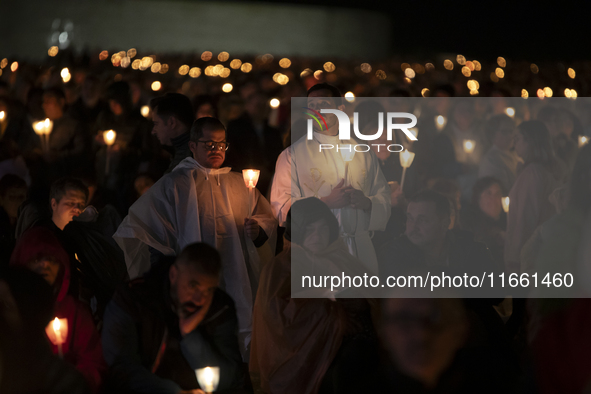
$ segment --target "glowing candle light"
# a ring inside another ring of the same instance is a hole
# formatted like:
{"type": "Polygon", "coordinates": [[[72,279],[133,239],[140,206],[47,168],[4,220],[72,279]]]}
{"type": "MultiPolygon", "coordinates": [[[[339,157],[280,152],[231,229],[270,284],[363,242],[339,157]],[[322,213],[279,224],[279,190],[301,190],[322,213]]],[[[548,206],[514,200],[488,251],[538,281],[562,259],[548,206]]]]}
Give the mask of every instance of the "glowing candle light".
{"type": "Polygon", "coordinates": [[[68,332],[68,328],[67,319],[60,319],[56,317],[53,321],[49,323],[45,330],[50,342],[58,347],[58,354],[60,358],[63,358],[63,350],[62,346],[66,341],[68,332]]]}
{"type": "Polygon", "coordinates": [[[246,186],[249,190],[248,201],[248,218],[251,218],[252,203],[254,196],[254,189],[256,186],[259,179],[260,174],[260,170],[252,169],[244,169],[243,172],[243,178],[246,186]]]}
{"type": "Polygon", "coordinates": [[[0,123],[4,121],[6,114],[5,116],[5,111],[0,111],[0,123]]]}
{"type": "Polygon", "coordinates": [[[220,371],[219,367],[204,367],[206,368],[196,369],[195,371],[198,382],[201,389],[207,393],[213,393],[217,388],[219,383],[219,379],[220,371]]]}
{"type": "Polygon", "coordinates": [[[404,183],[406,170],[410,167],[414,159],[416,153],[406,150],[400,154],[400,163],[403,168],[403,171],[401,179],[400,187],[401,191],[402,191],[404,183]]]}
{"type": "Polygon", "coordinates": [[[103,132],[103,137],[104,141],[107,146],[106,157],[106,162],[105,173],[107,176],[109,172],[110,156],[110,147],[115,143],[116,137],[116,132],[113,130],[108,130],[103,132]]]}
{"type": "Polygon", "coordinates": [[[350,91],[346,93],[345,94],[344,96],[347,101],[351,103],[355,101],[355,96],[353,92],[350,91]]]}
{"type": "Polygon", "coordinates": [[[447,122],[447,120],[445,116],[440,115],[435,118],[435,123],[438,131],[442,131],[445,127],[447,122]]]}
{"type": "Polygon", "coordinates": [[[510,117],[513,118],[515,115],[515,109],[511,107],[507,107],[505,110],[505,114],[510,117]]]}
{"type": "Polygon", "coordinates": [[[502,197],[502,203],[503,209],[507,214],[509,210],[510,198],[508,197],[504,197],[503,199],[502,197]]]}
{"type": "Polygon", "coordinates": [[[280,103],[280,101],[276,98],[272,98],[269,103],[270,107],[274,109],[279,107],[280,103]]]}
{"type": "Polygon", "coordinates": [[[49,150],[49,136],[52,130],[53,122],[47,118],[43,121],[33,122],[33,128],[36,134],[39,135],[41,142],[43,152],[47,153],[49,150]]]}
{"type": "Polygon", "coordinates": [[[145,105],[141,107],[141,114],[146,118],[148,118],[150,114],[150,107],[147,105],[145,105]]]}
{"type": "Polygon", "coordinates": [[[474,151],[475,147],[476,144],[474,140],[464,140],[463,142],[463,146],[464,150],[467,154],[471,154],[474,151]]]}
{"type": "Polygon", "coordinates": [[[580,149],[582,147],[589,142],[589,137],[585,136],[579,136],[578,139],[578,145],[580,149]]]}

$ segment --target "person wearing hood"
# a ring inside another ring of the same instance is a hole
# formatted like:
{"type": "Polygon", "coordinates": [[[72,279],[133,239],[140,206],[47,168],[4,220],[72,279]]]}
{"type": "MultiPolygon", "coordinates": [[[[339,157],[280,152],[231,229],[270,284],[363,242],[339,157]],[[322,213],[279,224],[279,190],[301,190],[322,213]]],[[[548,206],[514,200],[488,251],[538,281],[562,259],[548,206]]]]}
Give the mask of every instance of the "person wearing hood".
{"type": "MultiPolygon", "coordinates": [[[[38,226],[27,231],[19,240],[11,257],[10,265],[25,267],[39,274],[52,286],[55,299],[54,304],[54,315],[60,319],[67,319],[67,336],[62,346],[64,360],[75,366],[77,370],[81,372],[90,387],[97,392],[101,384],[103,374],[106,370],[106,365],[103,357],[100,337],[94,323],[90,312],[86,306],[68,294],[71,277],[70,259],[54,233],[46,227],[38,226]]],[[[51,344],[53,354],[58,354],[58,346],[51,344]]]]}
{"type": "Polygon", "coordinates": [[[249,203],[249,191],[241,175],[232,171],[229,167],[222,168],[228,146],[225,128],[217,118],[205,117],[195,121],[191,129],[191,139],[189,144],[193,157],[185,158],[171,173],[164,176],[133,204],[114,236],[124,253],[130,279],[136,278],[149,270],[151,261],[157,260],[162,256],[177,256],[186,245],[196,242],[204,242],[218,249],[222,257],[223,273],[219,286],[230,295],[236,304],[240,331],[239,337],[242,356],[247,361],[252,321],[252,310],[261,268],[266,259],[272,258],[275,246],[275,233],[277,225],[268,202],[255,188],[254,203],[249,203]]]}

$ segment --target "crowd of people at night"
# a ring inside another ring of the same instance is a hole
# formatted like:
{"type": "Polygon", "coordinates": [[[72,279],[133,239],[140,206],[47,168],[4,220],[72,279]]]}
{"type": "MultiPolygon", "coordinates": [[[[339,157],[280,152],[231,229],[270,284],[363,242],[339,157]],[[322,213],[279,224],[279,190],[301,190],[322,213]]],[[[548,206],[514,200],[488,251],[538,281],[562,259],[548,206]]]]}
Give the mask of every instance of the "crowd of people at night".
{"type": "Polygon", "coordinates": [[[218,366],[215,390],[221,393],[583,393],[590,388],[591,306],[586,278],[591,266],[591,115],[591,63],[534,63],[500,58],[488,62],[441,55],[420,62],[389,59],[367,63],[354,59],[275,58],[270,54],[232,59],[228,53],[141,55],[133,51],[84,53],[52,50],[43,63],[3,58],[0,65],[0,393],[211,393],[195,371],[218,366]],[[576,286],[563,298],[468,298],[452,291],[417,299],[397,287],[384,298],[371,298],[360,292],[334,298],[304,292],[293,298],[294,278],[308,270],[318,275],[371,273],[383,278],[422,271],[532,273],[557,269],[575,274],[576,286]],[[416,155],[412,166],[403,167],[398,153],[376,149],[357,156],[343,178],[340,154],[318,152],[317,144],[336,142],[337,118],[326,115],[327,125],[314,124],[314,139],[306,139],[306,122],[291,113],[291,101],[300,96],[311,110],[355,108],[361,133],[373,134],[379,114],[393,111],[417,114],[416,139],[394,132],[394,142],[416,155]],[[245,183],[247,169],[260,170],[255,187],[245,183]]]}

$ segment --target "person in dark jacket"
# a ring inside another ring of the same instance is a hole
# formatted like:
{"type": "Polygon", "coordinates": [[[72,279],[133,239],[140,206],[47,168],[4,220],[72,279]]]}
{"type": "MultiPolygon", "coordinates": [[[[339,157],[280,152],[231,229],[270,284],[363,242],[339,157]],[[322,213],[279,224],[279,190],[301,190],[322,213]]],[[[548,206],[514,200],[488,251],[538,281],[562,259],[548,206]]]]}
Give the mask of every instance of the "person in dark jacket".
{"type": "Polygon", "coordinates": [[[4,263],[8,261],[16,242],[15,236],[16,224],[18,216],[18,210],[21,204],[25,201],[27,193],[27,185],[23,179],[13,174],[7,174],[1,178],[0,183],[0,267],[3,267],[4,263]]]}
{"type": "Polygon", "coordinates": [[[242,361],[238,345],[238,323],[233,301],[227,294],[218,288],[221,274],[221,259],[218,252],[208,244],[196,243],[186,247],[173,264],[163,258],[143,277],[133,281],[118,291],[107,307],[104,318],[103,338],[105,358],[111,369],[113,390],[140,393],[177,393],[198,389],[195,370],[208,366],[221,368],[218,390],[240,388],[243,383],[242,361]]]}
{"type": "Polygon", "coordinates": [[[174,152],[170,165],[165,173],[171,172],[185,157],[191,157],[191,152],[189,148],[190,130],[194,120],[192,103],[185,95],[178,93],[169,93],[164,96],[155,98],[151,100],[150,105],[152,112],[152,117],[154,126],[151,133],[156,136],[162,145],[173,148],[174,152]]]}
{"type": "Polygon", "coordinates": [[[381,276],[385,278],[389,275],[399,275],[428,268],[432,271],[437,269],[456,274],[491,272],[496,270],[492,257],[484,244],[474,241],[471,233],[460,230],[449,230],[451,219],[451,206],[446,196],[431,190],[425,190],[411,197],[407,209],[406,233],[384,245],[378,254],[379,271],[381,276]]]}

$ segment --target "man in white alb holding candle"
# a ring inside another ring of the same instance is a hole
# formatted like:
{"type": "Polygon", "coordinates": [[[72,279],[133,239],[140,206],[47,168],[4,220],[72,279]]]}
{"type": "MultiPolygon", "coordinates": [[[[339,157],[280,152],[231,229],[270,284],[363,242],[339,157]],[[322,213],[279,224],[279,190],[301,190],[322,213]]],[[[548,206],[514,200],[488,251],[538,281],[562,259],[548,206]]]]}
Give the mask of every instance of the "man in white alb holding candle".
{"type": "Polygon", "coordinates": [[[150,269],[150,262],[163,256],[176,256],[187,245],[196,242],[204,242],[216,248],[221,254],[223,267],[220,287],[232,297],[236,305],[239,323],[239,335],[242,355],[247,359],[250,339],[253,303],[257,288],[260,271],[265,261],[272,258],[275,250],[275,234],[277,222],[273,217],[269,202],[255,190],[254,203],[249,206],[249,191],[244,182],[242,174],[232,172],[230,167],[222,167],[227,147],[225,127],[215,118],[205,117],[196,120],[191,129],[191,139],[189,145],[194,157],[185,158],[171,173],[164,176],[133,204],[114,237],[123,250],[130,278],[136,278],[150,269]]]}
{"type": "MultiPolygon", "coordinates": [[[[314,124],[313,140],[308,140],[306,135],[282,152],[278,159],[271,194],[271,203],[274,213],[282,226],[292,203],[302,198],[313,197],[319,198],[328,205],[339,221],[341,235],[348,247],[351,254],[359,258],[364,263],[368,274],[377,274],[377,259],[371,240],[371,231],[385,230],[390,214],[390,189],[381,171],[377,157],[371,152],[357,152],[348,166],[348,179],[345,180],[345,162],[340,152],[335,149],[324,149],[320,152],[320,144],[342,145],[347,144],[358,144],[355,140],[339,140],[339,123],[336,116],[331,114],[323,114],[326,123],[324,127],[314,124]]],[[[308,91],[307,107],[313,110],[330,109],[344,110],[341,94],[337,88],[327,84],[317,84],[308,91]]]]}

